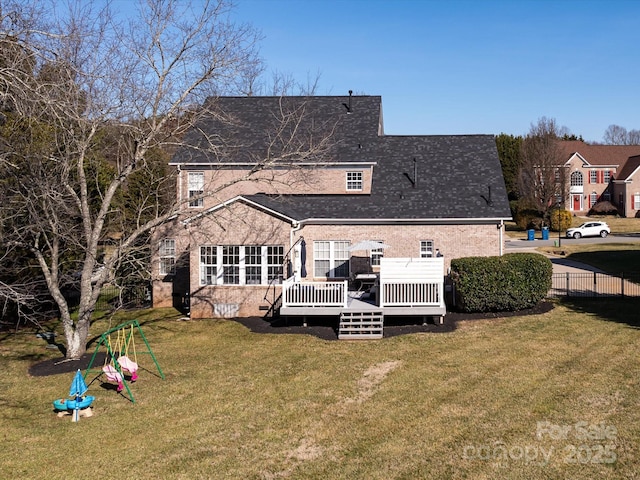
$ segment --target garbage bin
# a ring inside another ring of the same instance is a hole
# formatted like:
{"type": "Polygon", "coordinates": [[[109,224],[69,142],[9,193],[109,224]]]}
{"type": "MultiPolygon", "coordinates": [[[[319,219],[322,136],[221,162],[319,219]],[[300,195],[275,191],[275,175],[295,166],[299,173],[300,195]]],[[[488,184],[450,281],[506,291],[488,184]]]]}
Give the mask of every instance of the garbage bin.
{"type": "Polygon", "coordinates": [[[548,240],[549,238],[549,228],[547,227],[542,227],[542,240],[548,240]]]}
{"type": "Polygon", "coordinates": [[[533,229],[529,229],[527,232],[527,239],[528,241],[532,241],[534,240],[535,230],[533,229]]]}

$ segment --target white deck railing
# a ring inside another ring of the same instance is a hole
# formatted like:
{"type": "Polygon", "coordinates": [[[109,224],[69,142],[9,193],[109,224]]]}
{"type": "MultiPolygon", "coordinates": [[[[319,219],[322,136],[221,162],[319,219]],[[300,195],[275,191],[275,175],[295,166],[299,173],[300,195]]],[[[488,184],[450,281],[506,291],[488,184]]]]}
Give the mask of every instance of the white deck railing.
{"type": "Polygon", "coordinates": [[[293,277],[283,282],[283,287],[282,306],[285,307],[347,307],[347,297],[348,283],[346,280],[341,282],[294,282],[293,277]]]}
{"type": "Polygon", "coordinates": [[[439,283],[382,283],[380,286],[380,293],[379,306],[383,307],[388,306],[400,306],[404,307],[425,306],[444,306],[443,283],[439,283]]]}

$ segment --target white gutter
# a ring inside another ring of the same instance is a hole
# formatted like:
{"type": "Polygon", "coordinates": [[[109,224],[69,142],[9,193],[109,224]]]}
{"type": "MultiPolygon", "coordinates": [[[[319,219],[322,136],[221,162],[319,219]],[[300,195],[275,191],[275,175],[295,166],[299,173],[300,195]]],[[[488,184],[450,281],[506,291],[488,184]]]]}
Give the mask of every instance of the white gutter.
{"type": "MultiPolygon", "coordinates": [[[[374,161],[364,161],[360,162],[356,161],[351,161],[349,162],[292,162],[280,164],[268,165],[271,168],[289,168],[303,166],[320,167],[318,166],[327,167],[335,166],[338,167],[346,166],[350,167],[355,166],[376,166],[378,163],[374,161]]],[[[256,167],[256,162],[241,162],[233,163],[225,162],[221,163],[203,162],[196,162],[192,163],[188,162],[170,162],[168,166],[199,167],[211,167],[216,169],[230,167],[256,167]]]]}
{"type": "Polygon", "coordinates": [[[438,225],[445,224],[483,224],[501,222],[501,223],[507,220],[511,220],[511,217],[484,217],[480,218],[409,218],[405,219],[393,218],[384,219],[376,218],[354,219],[346,218],[308,218],[300,221],[308,224],[325,225],[375,225],[419,224],[423,225],[428,224],[438,225]]]}

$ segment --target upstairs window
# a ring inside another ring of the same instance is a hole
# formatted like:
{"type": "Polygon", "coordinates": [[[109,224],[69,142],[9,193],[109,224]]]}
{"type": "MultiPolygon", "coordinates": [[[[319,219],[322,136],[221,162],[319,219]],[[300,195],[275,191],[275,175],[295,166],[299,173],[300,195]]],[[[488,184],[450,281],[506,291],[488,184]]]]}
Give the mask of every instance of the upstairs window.
{"type": "Polygon", "coordinates": [[[363,176],[362,172],[346,172],[346,187],[347,191],[361,191],[363,188],[363,176]]]}
{"type": "Polygon", "coordinates": [[[595,170],[591,170],[590,173],[590,183],[593,184],[598,183],[598,172],[595,170]]]}
{"type": "Polygon", "coordinates": [[[188,172],[188,187],[189,207],[203,207],[204,204],[202,196],[204,192],[204,172],[188,172]]]}
{"type": "Polygon", "coordinates": [[[571,174],[571,179],[570,177],[571,185],[572,187],[583,186],[583,176],[581,172],[576,171],[571,174]]]}
{"type": "Polygon", "coordinates": [[[176,250],[175,243],[175,239],[164,239],[160,241],[159,247],[160,267],[159,275],[169,275],[175,273],[176,250]]]}
{"type": "Polygon", "coordinates": [[[603,179],[604,183],[610,183],[611,179],[611,173],[613,173],[609,170],[605,170],[607,171],[604,171],[603,179]]]}

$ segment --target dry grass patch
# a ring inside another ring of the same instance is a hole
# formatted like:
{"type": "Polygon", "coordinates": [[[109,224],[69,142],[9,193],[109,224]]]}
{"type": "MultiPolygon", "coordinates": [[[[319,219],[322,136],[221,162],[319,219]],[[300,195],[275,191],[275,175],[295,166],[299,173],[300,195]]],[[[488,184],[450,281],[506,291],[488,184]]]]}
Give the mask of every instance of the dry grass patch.
{"type": "MultiPolygon", "coordinates": [[[[448,334],[418,334],[365,342],[327,342],[305,335],[255,335],[233,321],[176,321],[169,311],[157,311],[141,325],[167,377],[165,381],[144,371],[133,386],[136,405],[94,383],[95,416],[75,425],[52,414],[51,401],[67,393],[72,376],[28,377],[28,365],[52,354],[31,331],[5,336],[0,343],[3,391],[0,403],[0,433],[3,443],[0,478],[47,479],[91,478],[184,479],[213,478],[271,479],[518,478],[633,478],[640,456],[636,444],[640,434],[640,421],[636,415],[640,373],[636,351],[640,332],[623,323],[605,321],[598,314],[578,313],[562,305],[544,315],[471,322],[448,334]],[[537,438],[538,422],[571,427],[580,422],[616,426],[617,434],[613,441],[568,439],[537,438]],[[583,445],[593,451],[608,442],[615,446],[615,462],[572,462],[570,447],[583,445]],[[541,450],[554,452],[545,462],[541,450]],[[529,457],[517,457],[526,447],[529,457]]],[[[98,324],[93,332],[107,330],[98,324]]]]}

